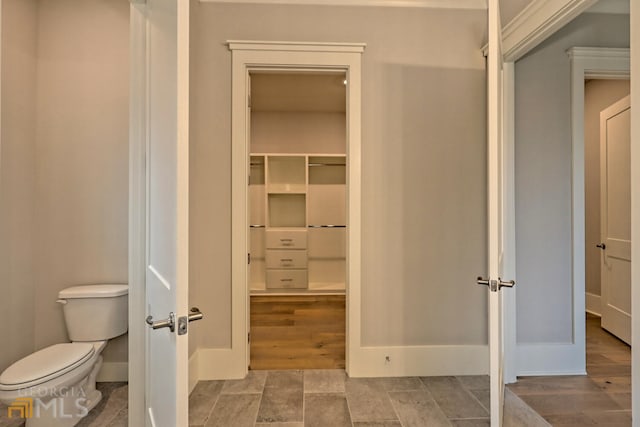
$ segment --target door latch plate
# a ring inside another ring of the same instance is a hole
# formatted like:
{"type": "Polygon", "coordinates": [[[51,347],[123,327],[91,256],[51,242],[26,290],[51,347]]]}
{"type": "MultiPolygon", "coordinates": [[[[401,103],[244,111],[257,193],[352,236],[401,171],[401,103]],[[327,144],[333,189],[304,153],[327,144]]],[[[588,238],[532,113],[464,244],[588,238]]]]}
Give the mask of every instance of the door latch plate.
{"type": "Polygon", "coordinates": [[[178,335],[184,335],[187,333],[188,329],[188,317],[186,316],[182,316],[178,318],[178,335]]]}

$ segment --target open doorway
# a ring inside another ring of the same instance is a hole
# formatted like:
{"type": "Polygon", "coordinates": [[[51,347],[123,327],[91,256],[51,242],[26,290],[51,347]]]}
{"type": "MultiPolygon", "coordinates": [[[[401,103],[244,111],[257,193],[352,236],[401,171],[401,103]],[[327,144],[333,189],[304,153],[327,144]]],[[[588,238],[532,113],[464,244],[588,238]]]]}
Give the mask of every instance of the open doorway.
{"type": "Polygon", "coordinates": [[[630,93],[630,83],[628,79],[586,79],[585,84],[584,109],[585,113],[584,131],[585,153],[585,269],[586,311],[599,317],[602,313],[601,296],[601,269],[603,249],[602,244],[601,224],[602,220],[601,177],[601,123],[600,118],[601,112],[630,93]]]}
{"type": "Polygon", "coordinates": [[[346,287],[346,168],[346,74],[342,71],[318,71],[256,70],[249,73],[251,98],[248,111],[250,162],[249,191],[249,243],[250,263],[248,280],[250,315],[250,369],[325,369],[345,368],[346,287]]]}
{"type": "Polygon", "coordinates": [[[614,370],[616,379],[606,378],[621,384],[630,383],[630,311],[631,297],[630,260],[624,254],[630,241],[629,147],[628,142],[629,129],[628,110],[620,103],[630,94],[630,81],[626,79],[586,79],[584,97],[585,195],[585,248],[586,364],[588,376],[598,379],[604,372],[610,376],[614,370]]]}

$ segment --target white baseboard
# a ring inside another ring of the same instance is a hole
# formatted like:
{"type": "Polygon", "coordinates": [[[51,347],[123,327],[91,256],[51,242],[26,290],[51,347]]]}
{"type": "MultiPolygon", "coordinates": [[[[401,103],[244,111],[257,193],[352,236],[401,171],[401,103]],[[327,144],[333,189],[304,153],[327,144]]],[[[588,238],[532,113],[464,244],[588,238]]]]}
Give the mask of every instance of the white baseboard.
{"type": "Polygon", "coordinates": [[[586,293],[586,298],[585,303],[587,312],[597,316],[601,317],[601,296],[587,292],[586,293]]]}
{"type": "Polygon", "coordinates": [[[199,353],[196,349],[192,354],[189,359],[189,393],[191,393],[197,384],[199,380],[199,353]]]}
{"type": "MultiPolygon", "coordinates": [[[[351,377],[424,376],[465,375],[488,375],[489,363],[488,345],[479,346],[414,346],[392,347],[369,347],[361,348],[357,355],[352,356],[354,360],[350,365],[348,372],[351,377]],[[390,361],[385,360],[388,355],[390,361]]],[[[238,379],[242,378],[246,375],[247,369],[234,355],[231,349],[198,349],[190,359],[190,380],[194,384],[200,380],[215,380],[238,379]],[[192,376],[197,370],[197,376],[192,376]]]]}
{"type": "Polygon", "coordinates": [[[517,376],[531,376],[572,375],[586,375],[586,350],[575,344],[518,344],[516,352],[517,362],[517,376]]]}
{"type": "Polygon", "coordinates": [[[408,346],[386,347],[363,347],[351,353],[351,360],[347,360],[348,374],[353,377],[422,376],[467,375],[484,375],[489,373],[489,353],[487,345],[469,345],[467,346],[408,346]]]}
{"type": "Polygon", "coordinates": [[[99,382],[128,382],[128,362],[103,362],[102,366],[97,376],[96,381],[99,382]]]}

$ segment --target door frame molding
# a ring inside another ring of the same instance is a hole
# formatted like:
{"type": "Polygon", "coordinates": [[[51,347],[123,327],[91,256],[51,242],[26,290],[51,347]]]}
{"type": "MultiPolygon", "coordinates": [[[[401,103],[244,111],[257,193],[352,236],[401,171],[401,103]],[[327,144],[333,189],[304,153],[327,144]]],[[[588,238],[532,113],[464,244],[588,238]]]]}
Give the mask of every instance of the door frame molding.
{"type": "Polygon", "coordinates": [[[212,377],[224,377],[243,378],[248,372],[248,344],[247,340],[249,312],[248,299],[249,295],[247,255],[249,251],[249,233],[247,228],[249,159],[250,150],[247,132],[248,74],[253,69],[344,70],[347,75],[347,142],[346,146],[347,166],[347,224],[346,331],[346,371],[352,375],[357,372],[361,342],[361,105],[361,57],[366,45],[362,43],[284,42],[249,41],[229,40],[227,44],[232,53],[232,211],[232,246],[231,250],[232,290],[231,346],[230,351],[211,353],[212,357],[201,354],[198,361],[200,378],[212,377]],[[224,358],[225,371],[213,372],[213,366],[220,362],[220,357],[224,358]]]}

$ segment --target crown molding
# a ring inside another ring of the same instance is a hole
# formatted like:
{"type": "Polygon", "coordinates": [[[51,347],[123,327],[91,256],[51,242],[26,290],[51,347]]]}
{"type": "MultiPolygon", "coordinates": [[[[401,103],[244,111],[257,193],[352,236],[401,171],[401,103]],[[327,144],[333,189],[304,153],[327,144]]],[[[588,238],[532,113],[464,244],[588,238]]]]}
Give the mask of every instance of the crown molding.
{"type": "Polygon", "coordinates": [[[202,3],[206,3],[245,4],[249,3],[254,4],[277,4],[327,6],[333,6],[392,7],[426,8],[439,9],[454,9],[483,10],[487,9],[487,0],[383,0],[198,0],[202,3]]]}
{"type": "Polygon", "coordinates": [[[617,59],[629,61],[630,59],[630,48],[613,48],[591,47],[573,47],[567,50],[567,54],[570,58],[598,60],[599,59],[617,59]]]}
{"type": "Polygon", "coordinates": [[[572,61],[573,66],[578,66],[583,72],[583,78],[608,79],[630,79],[630,48],[604,48],[582,47],[574,47],[567,50],[566,53],[572,61]]]}
{"type": "MultiPolygon", "coordinates": [[[[515,62],[547,38],[590,7],[594,5],[598,0],[533,0],[527,7],[502,28],[504,62],[515,62]]],[[[482,49],[486,56],[487,45],[482,49]]]]}

